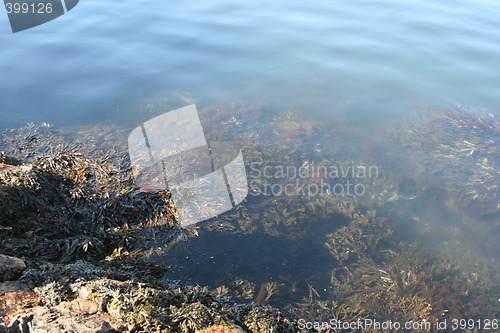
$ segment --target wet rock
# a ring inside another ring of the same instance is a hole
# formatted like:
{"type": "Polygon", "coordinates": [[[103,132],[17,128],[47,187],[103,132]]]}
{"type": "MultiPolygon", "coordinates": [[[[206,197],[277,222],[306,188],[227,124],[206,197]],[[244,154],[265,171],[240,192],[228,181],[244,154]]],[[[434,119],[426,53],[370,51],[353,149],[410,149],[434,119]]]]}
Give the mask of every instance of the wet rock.
{"type": "Polygon", "coordinates": [[[0,254],[0,282],[17,279],[26,268],[26,265],[23,260],[15,257],[0,254]]]}

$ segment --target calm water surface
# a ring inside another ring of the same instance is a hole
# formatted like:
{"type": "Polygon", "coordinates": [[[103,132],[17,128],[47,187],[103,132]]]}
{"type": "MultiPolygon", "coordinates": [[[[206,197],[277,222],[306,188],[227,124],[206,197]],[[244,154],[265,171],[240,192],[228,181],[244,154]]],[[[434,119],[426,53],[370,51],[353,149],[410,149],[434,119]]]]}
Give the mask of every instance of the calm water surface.
{"type": "Polygon", "coordinates": [[[173,98],[173,107],[187,104],[175,97],[188,95],[200,105],[213,105],[220,102],[249,100],[269,103],[273,109],[290,109],[321,119],[330,119],[356,126],[379,124],[409,114],[423,107],[456,104],[485,108],[498,113],[500,74],[500,3],[495,1],[359,1],[341,2],[255,1],[204,3],[185,1],[180,4],[149,0],[133,3],[88,0],[81,2],[75,10],[52,22],[24,32],[11,34],[6,14],[0,15],[0,127],[18,126],[28,122],[50,122],[59,125],[85,124],[125,118],[127,124],[140,122],[137,110],[154,101],[173,98]]]}

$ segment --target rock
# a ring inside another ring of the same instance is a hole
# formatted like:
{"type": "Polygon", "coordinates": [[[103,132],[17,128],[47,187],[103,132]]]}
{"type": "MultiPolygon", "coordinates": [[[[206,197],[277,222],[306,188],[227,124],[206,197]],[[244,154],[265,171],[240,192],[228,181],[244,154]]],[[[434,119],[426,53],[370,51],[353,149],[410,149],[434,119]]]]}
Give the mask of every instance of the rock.
{"type": "Polygon", "coordinates": [[[11,280],[16,280],[26,268],[26,265],[23,260],[18,258],[0,254],[0,282],[11,280]]]}
{"type": "Polygon", "coordinates": [[[122,331],[126,329],[123,324],[112,318],[109,315],[99,312],[99,305],[95,302],[79,299],[74,299],[76,300],[63,302],[56,306],[51,308],[45,307],[38,307],[34,309],[32,325],[34,332],[66,332],[70,331],[79,332],[111,332],[122,331]]]}
{"type": "Polygon", "coordinates": [[[0,163],[0,171],[21,171],[23,170],[19,167],[3,163],[0,163]]]}
{"type": "Polygon", "coordinates": [[[6,281],[1,283],[0,284],[0,297],[8,293],[23,291],[27,291],[30,290],[28,286],[19,281],[6,281]]]}
{"type": "Polygon", "coordinates": [[[7,332],[28,332],[28,325],[30,314],[25,312],[25,308],[38,304],[38,296],[24,284],[18,281],[8,281],[6,282],[0,283],[0,333],[7,332]]]}
{"type": "Polygon", "coordinates": [[[213,325],[201,330],[197,330],[196,333],[242,333],[244,332],[242,328],[237,326],[236,327],[232,327],[221,325],[213,325]]]}
{"type": "Polygon", "coordinates": [[[10,292],[0,297],[0,304],[4,304],[8,307],[0,310],[5,310],[0,315],[0,333],[5,332],[35,332],[39,333],[66,332],[78,332],[82,333],[91,332],[112,332],[129,331],[129,327],[106,314],[99,311],[99,305],[95,302],[78,298],[74,300],[62,302],[56,306],[37,306],[27,309],[22,309],[25,305],[25,301],[31,297],[37,297],[33,291],[18,291],[26,287],[19,285],[13,285],[11,286],[3,286],[4,290],[19,290],[16,292],[10,292]]]}

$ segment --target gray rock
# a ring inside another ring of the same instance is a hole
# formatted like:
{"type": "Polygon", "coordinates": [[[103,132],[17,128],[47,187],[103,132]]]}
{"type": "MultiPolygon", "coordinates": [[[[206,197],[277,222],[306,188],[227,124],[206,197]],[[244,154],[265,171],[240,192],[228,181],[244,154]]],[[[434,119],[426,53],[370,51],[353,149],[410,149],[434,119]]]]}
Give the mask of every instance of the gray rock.
{"type": "Polygon", "coordinates": [[[23,260],[15,257],[0,254],[0,282],[11,280],[15,280],[21,276],[22,272],[26,269],[26,265],[23,260]]]}

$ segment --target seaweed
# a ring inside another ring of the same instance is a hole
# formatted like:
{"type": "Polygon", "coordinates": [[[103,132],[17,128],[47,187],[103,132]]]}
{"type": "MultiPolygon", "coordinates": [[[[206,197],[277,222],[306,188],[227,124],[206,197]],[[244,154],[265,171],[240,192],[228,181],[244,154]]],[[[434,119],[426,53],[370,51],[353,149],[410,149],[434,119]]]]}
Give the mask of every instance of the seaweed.
{"type": "Polygon", "coordinates": [[[0,169],[0,184],[1,188],[0,207],[3,213],[0,219],[4,241],[1,245],[5,252],[20,255],[32,256],[36,254],[46,259],[70,262],[80,258],[103,259],[119,247],[132,248],[139,245],[138,240],[131,237],[131,229],[141,230],[146,227],[159,226],[170,227],[163,233],[169,233],[175,227],[176,213],[168,191],[153,193],[138,190],[127,186],[130,177],[128,168],[120,169],[116,161],[109,161],[113,153],[98,153],[87,150],[94,148],[74,143],[69,144],[52,132],[47,124],[38,126],[31,124],[17,131],[7,131],[2,142],[6,152],[18,157],[10,157],[4,154],[0,155],[2,165],[11,166],[0,169]],[[95,157],[84,156],[83,151],[95,157]],[[18,158],[24,157],[26,162],[18,158]]]}

